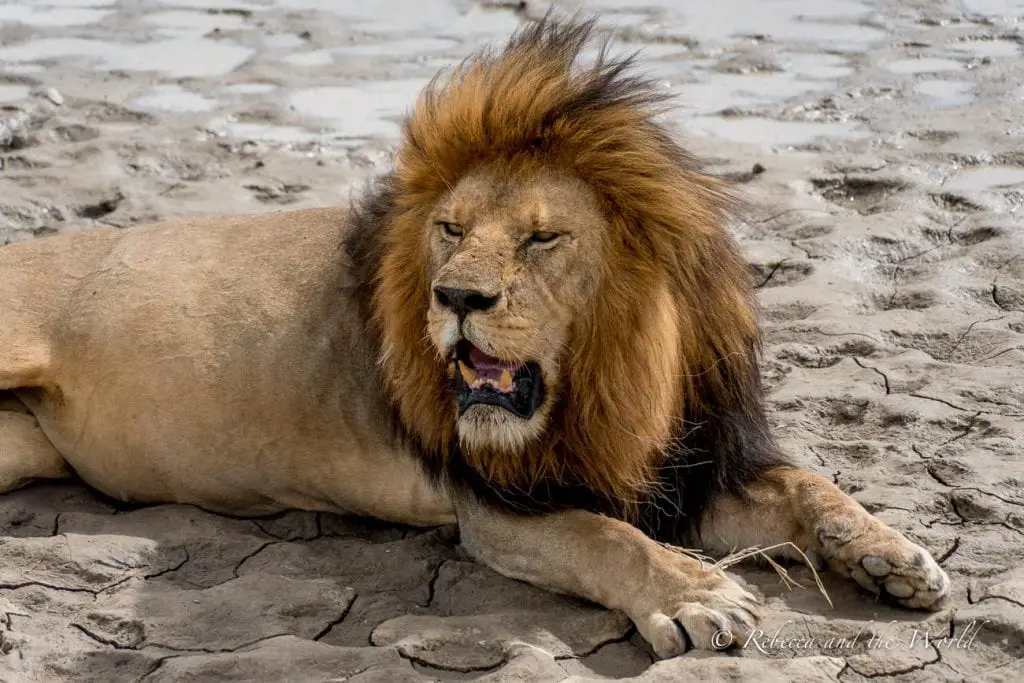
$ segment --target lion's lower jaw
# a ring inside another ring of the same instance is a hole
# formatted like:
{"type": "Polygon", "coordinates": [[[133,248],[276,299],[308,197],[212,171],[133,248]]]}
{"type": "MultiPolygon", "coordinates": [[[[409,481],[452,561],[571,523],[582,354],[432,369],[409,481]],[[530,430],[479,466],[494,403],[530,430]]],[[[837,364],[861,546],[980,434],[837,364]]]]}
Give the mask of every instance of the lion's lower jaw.
{"type": "Polygon", "coordinates": [[[539,411],[528,419],[520,417],[498,406],[480,404],[471,406],[458,420],[457,427],[460,444],[464,449],[497,450],[508,452],[522,451],[531,442],[540,437],[546,426],[546,415],[539,411]]]}

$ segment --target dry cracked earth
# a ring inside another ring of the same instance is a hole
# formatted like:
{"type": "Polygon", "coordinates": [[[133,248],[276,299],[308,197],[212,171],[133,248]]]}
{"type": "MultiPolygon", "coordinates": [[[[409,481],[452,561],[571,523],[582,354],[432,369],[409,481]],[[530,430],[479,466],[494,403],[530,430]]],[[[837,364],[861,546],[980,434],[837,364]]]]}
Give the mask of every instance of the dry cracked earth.
{"type": "MultiPolygon", "coordinates": [[[[0,498],[0,681],[567,681],[571,680],[1024,681],[1024,128],[1024,3],[1019,0],[717,0],[600,0],[585,2],[624,51],[642,48],[641,68],[678,93],[680,108],[668,118],[714,172],[735,180],[752,205],[734,228],[758,281],[767,343],[764,366],[775,430],[798,462],[827,475],[874,513],[928,548],[952,576],[955,594],[948,608],[932,615],[897,611],[825,574],[831,608],[802,567],[789,570],[804,587],[786,588],[774,572],[754,566],[734,569],[769,605],[762,635],[729,654],[693,654],[656,664],[623,616],[502,578],[462,556],[453,529],[414,530],[323,514],[292,512],[265,519],[233,519],[178,505],[131,507],[103,499],[77,483],[34,485],[0,498]]],[[[401,116],[432,73],[543,13],[547,7],[530,2],[263,0],[0,0],[0,240],[17,241],[111,225],[123,228],[170,217],[346,203],[390,159],[401,116]]]]}

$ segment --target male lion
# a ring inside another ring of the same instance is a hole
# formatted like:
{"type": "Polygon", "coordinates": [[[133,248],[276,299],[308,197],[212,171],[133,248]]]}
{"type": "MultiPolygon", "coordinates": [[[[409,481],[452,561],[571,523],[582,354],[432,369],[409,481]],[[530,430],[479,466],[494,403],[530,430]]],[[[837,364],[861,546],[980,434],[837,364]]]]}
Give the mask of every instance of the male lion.
{"type": "Polygon", "coordinates": [[[697,544],[711,553],[791,542],[870,590],[911,608],[936,608],[949,591],[948,577],[928,553],[871,515],[826,479],[786,464],[766,423],[757,360],[758,332],[747,269],[724,227],[729,199],[723,184],[706,175],[655,119],[664,95],[630,72],[631,58],[575,65],[594,25],[547,20],[518,32],[500,54],[482,53],[425,89],[407,121],[394,165],[352,212],[329,208],[176,222],[42,239],[0,248],[0,384],[29,409],[0,412],[0,490],[71,473],[120,500],[183,502],[233,514],[261,514],[292,508],[362,514],[417,526],[458,522],[465,549],[499,573],[623,611],[662,657],[730,644],[717,630],[742,638],[757,621],[757,600],[733,579],[657,542],[697,544]]]}

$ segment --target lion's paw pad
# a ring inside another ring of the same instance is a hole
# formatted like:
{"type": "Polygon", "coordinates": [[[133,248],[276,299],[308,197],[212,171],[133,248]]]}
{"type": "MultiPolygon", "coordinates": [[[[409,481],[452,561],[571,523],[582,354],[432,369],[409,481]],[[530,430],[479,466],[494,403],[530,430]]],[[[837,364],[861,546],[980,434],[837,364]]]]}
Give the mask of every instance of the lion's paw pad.
{"type": "Polygon", "coordinates": [[[825,556],[833,566],[837,565],[866,590],[891,597],[896,603],[909,608],[938,609],[949,594],[951,586],[948,576],[928,552],[881,522],[874,522],[863,532],[855,534],[845,525],[839,530],[820,531],[818,535],[825,556]]]}

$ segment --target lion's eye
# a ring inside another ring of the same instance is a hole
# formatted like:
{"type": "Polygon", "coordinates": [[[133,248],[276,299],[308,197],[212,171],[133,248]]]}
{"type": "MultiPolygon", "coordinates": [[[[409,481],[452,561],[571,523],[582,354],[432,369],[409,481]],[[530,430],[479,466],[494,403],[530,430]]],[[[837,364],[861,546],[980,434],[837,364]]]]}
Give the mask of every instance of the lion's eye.
{"type": "Polygon", "coordinates": [[[441,221],[437,223],[441,228],[445,236],[450,238],[457,239],[461,238],[464,233],[462,226],[449,222],[441,221]]]}
{"type": "Polygon", "coordinates": [[[539,231],[533,233],[527,241],[532,244],[547,244],[553,242],[561,236],[557,233],[548,231],[539,231]]]}

